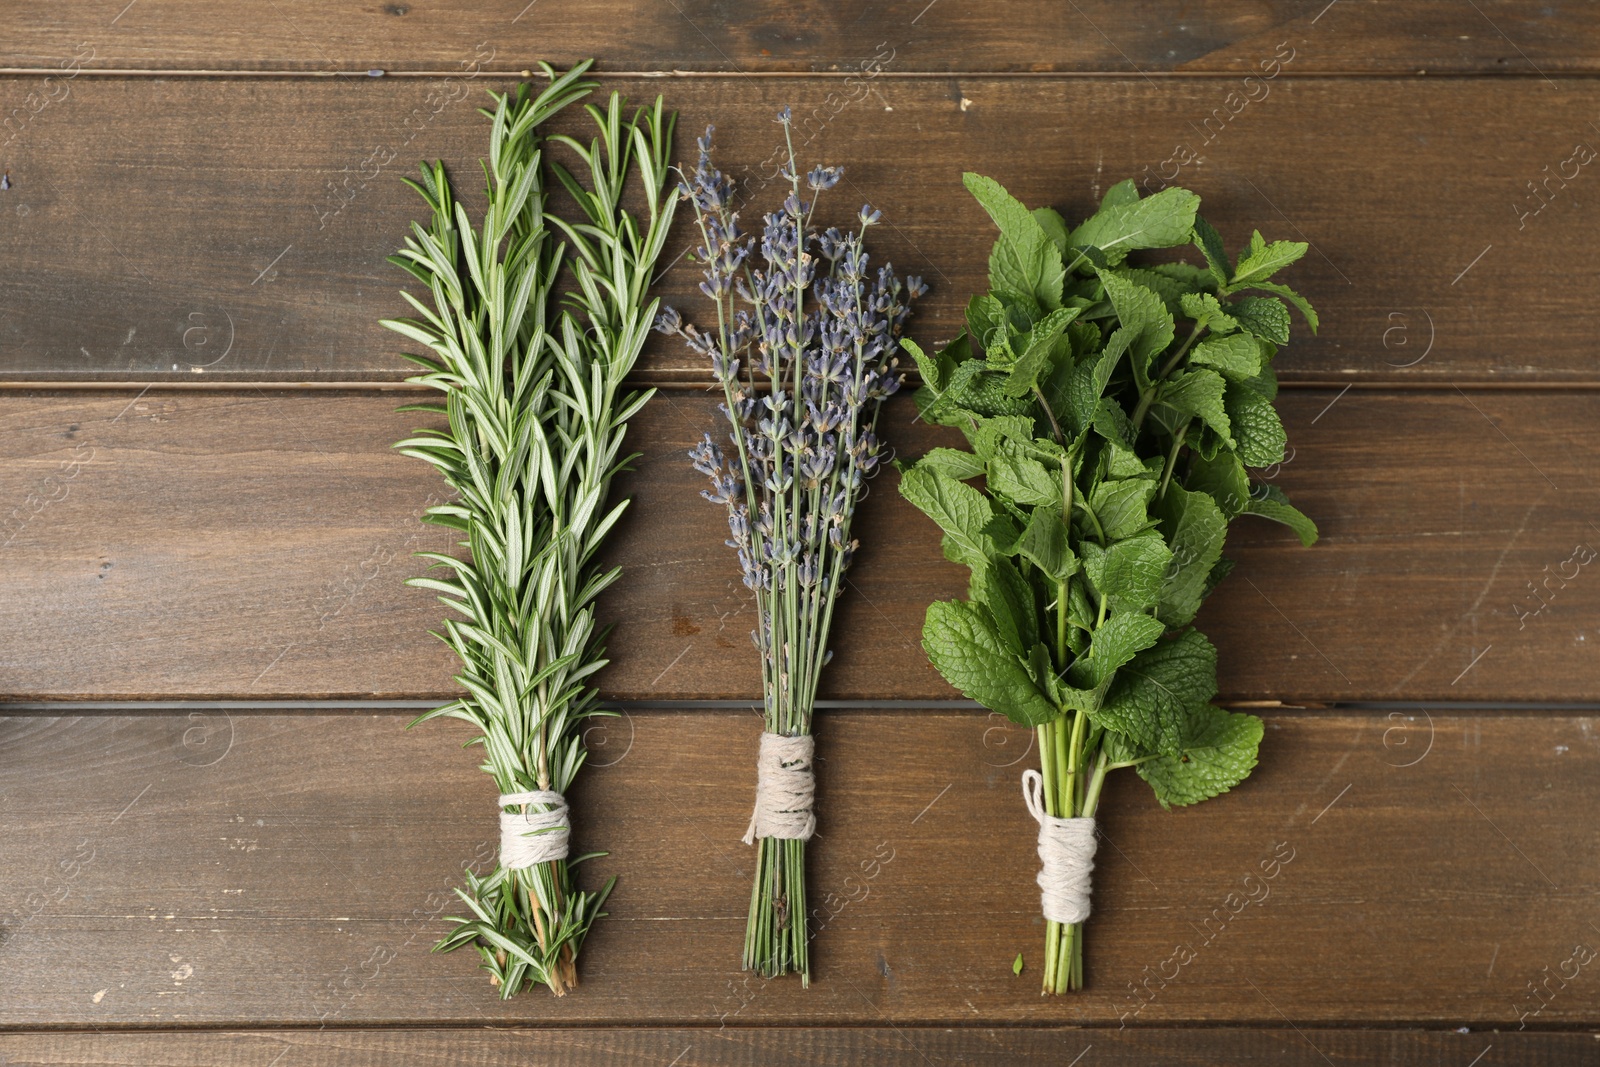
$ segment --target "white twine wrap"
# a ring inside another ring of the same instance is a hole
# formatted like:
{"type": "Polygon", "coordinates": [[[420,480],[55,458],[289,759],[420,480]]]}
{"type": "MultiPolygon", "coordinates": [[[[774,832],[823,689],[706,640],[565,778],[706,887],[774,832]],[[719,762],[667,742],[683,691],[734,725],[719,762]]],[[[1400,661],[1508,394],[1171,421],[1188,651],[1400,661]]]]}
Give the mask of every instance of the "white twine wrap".
{"type": "Polygon", "coordinates": [[[526,869],[548,861],[565,859],[568,855],[570,834],[569,807],[560,792],[538,790],[500,795],[499,802],[502,809],[509,806],[542,805],[549,810],[528,812],[500,812],[501,836],[500,857],[502,866],[508,869],[526,869]]]}
{"type": "Polygon", "coordinates": [[[758,838],[809,840],[814,835],[816,824],[813,808],[815,785],[813,770],[814,740],[810,735],[787,736],[763,731],[760,738],[756,805],[748,829],[742,840],[748,846],[758,838]]]}
{"type": "Polygon", "coordinates": [[[1094,817],[1061,818],[1047,814],[1043,802],[1043,781],[1040,772],[1027,769],[1022,776],[1022,790],[1029,812],[1039,824],[1038,853],[1043,866],[1036,880],[1042,891],[1042,911],[1047,920],[1068,924],[1081,923],[1090,915],[1091,874],[1097,845],[1094,817]]]}

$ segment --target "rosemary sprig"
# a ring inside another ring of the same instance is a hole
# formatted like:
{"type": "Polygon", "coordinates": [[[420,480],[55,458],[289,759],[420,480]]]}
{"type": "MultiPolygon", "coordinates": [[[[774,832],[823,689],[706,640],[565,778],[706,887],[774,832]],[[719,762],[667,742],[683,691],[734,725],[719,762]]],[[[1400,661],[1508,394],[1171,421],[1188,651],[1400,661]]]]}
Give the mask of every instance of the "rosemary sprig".
{"type": "MultiPolygon", "coordinates": [[[[626,119],[623,99],[614,92],[606,109],[585,105],[599,132],[589,145],[542,130],[548,119],[593,91],[588,60],[562,75],[541,63],[549,84],[530,98],[528,87],[494,96],[485,211],[475,231],[441,164],[423,165],[421,182],[410,182],[432,210],[429,225],[415,224],[402,252],[389,258],[427,287],[432,305],[403,292],[418,317],[384,322],[432,353],[408,357],[424,370],[407,381],[443,392],[445,402],[404,407],[446,417],[448,429],[420,429],[395,447],[436,467],[453,491],[453,500],[427,508],[423,520],[456,531],[467,554],[420,553],[447,575],[411,579],[458,613],[437,634],[460,659],[463,695],[415,721],[447,716],[471,723],[499,792],[567,791],[583,762],[585,720],[604,715],[591,679],[607,662],[594,604],[621,572],[598,566],[595,554],[627,505],[606,502],[611,478],[634,458],[621,452],[628,421],[653,394],[624,389],[657,309],[644,298],[676,206],[666,186],[673,121],[660,101],[626,119]],[[636,168],[647,216],[641,223],[622,208],[623,191],[636,168]],[[578,206],[572,222],[550,212],[551,175],[578,206]],[[546,156],[552,142],[572,152],[584,181],[546,156]]],[[[469,871],[458,894],[470,911],[436,949],[474,945],[504,998],[536,983],[561,996],[575,984],[578,951],[613,885],[591,892],[578,889],[571,869],[591,854],[478,876],[469,871]]],[[[537,813],[547,804],[508,809],[537,813]]]]}

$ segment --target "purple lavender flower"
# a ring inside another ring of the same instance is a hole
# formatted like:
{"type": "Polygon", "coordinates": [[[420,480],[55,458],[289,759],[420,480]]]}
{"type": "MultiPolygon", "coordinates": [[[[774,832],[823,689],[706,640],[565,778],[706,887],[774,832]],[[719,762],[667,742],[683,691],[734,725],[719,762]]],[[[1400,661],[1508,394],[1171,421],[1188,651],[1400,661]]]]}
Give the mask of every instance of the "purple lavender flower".
{"type": "MultiPolygon", "coordinates": [[[[801,171],[791,155],[779,171],[788,185],[779,209],[762,214],[758,232],[744,232],[734,209],[734,184],[713,166],[711,128],[706,129],[694,172],[684,175],[682,195],[693,203],[701,239],[694,257],[703,274],[701,290],[717,309],[702,332],[671,308],[662,309],[655,328],[678,336],[708,363],[724,394],[721,410],[729,435],[726,449],[707,436],[689,452],[694,467],[712,483],[703,495],[728,509],[729,546],[735,550],[744,582],[756,595],[758,624],[752,640],[764,656],[769,729],[790,734],[808,729],[817,676],[828,657],[828,603],[842,591],[858,543],[849,535],[857,502],[890,455],[874,431],[879,409],[900,387],[899,341],[914,302],[928,290],[920,277],[901,279],[890,264],[874,265],[864,245],[864,233],[882,220],[881,212],[865,204],[846,227],[830,226],[819,232],[810,224],[822,195],[841,181],[843,169],[824,165],[801,171]]],[[[786,108],[776,117],[788,138],[793,118],[786,108]]]]}
{"type": "Polygon", "coordinates": [[[809,188],[814,191],[825,191],[834,187],[843,176],[843,167],[833,167],[817,166],[807,173],[806,181],[809,188]]]}

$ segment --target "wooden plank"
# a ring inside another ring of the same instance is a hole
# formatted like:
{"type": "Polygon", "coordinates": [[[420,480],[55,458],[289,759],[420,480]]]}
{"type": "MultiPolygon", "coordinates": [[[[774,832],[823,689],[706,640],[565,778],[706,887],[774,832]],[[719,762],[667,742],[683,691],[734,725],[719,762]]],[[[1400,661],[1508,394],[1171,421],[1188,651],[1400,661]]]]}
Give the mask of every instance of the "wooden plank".
{"type": "Polygon", "coordinates": [[[1600,23],[1586,6],[1566,7],[1557,15],[1528,0],[1496,3],[1477,13],[1441,0],[1332,5],[1314,0],[1270,0],[1252,5],[1162,2],[1143,6],[1135,19],[1111,0],[1059,5],[1003,0],[977,6],[922,1],[742,5],[737,11],[703,0],[663,5],[609,0],[581,5],[526,5],[523,0],[490,0],[475,4],[372,3],[359,10],[288,0],[242,19],[197,0],[138,4],[30,1],[9,5],[0,67],[54,68],[62,59],[92,50],[82,62],[88,69],[338,71],[453,69],[482,45],[493,49],[492,69],[515,71],[537,56],[567,63],[593,55],[615,70],[831,72],[851,68],[881,41],[894,55],[894,69],[921,71],[1075,71],[1254,70],[1281,40],[1306,48],[1305,69],[1336,72],[1523,73],[1593,70],[1600,23]]]}
{"type": "MultiPolygon", "coordinates": [[[[438,486],[428,469],[389,450],[418,417],[392,413],[402,394],[172,391],[9,395],[0,441],[0,537],[9,585],[0,606],[0,695],[13,699],[436,697],[452,691],[452,658],[428,633],[445,609],[401,581],[419,570],[409,553],[448,544],[415,518],[438,486]]],[[[1233,700],[1593,700],[1593,626],[1600,590],[1589,569],[1600,541],[1591,472],[1599,462],[1588,394],[1326,391],[1286,394],[1283,409],[1294,453],[1272,476],[1322,526],[1322,543],[1305,550],[1282,528],[1265,522],[1238,525],[1228,547],[1240,565],[1207,605],[1199,623],[1220,649],[1223,696],[1233,700]]],[[[610,551],[626,575],[601,610],[617,624],[603,689],[626,699],[756,698],[760,693],[749,600],[728,548],[722,513],[702,500],[683,452],[714,424],[713,400],[701,394],[663,391],[637,421],[630,444],[645,455],[621,488],[636,500],[610,551]]],[[[866,700],[954,698],[919,649],[922,614],[931,600],[964,594],[966,571],[941,559],[935,527],[898,498],[892,472],[875,482],[858,525],[863,546],[836,623],[835,658],[823,680],[827,698],[866,700]]],[[[903,457],[918,455],[948,433],[912,423],[909,400],[892,403],[885,436],[903,457]]]]}
{"type": "Polygon", "coordinates": [[[535,1057],[540,1064],[677,1063],[678,1067],[785,1066],[821,1063],[924,1067],[928,1064],[1061,1065],[1075,1052],[1094,1050],[1094,1064],[1140,1067],[1156,1062],[1173,1067],[1317,1067],[1381,1063],[1404,1067],[1467,1062],[1485,1048],[1526,1067],[1557,1067],[1593,1062],[1595,1035],[1568,1033],[1466,1034],[1410,1031],[1151,1029],[1146,1030],[1048,1029],[825,1028],[809,1026],[801,1028],[720,1029],[449,1031],[384,1030],[126,1033],[105,1034],[43,1033],[0,1035],[0,1056],[31,1065],[92,1063],[113,1067],[255,1067],[280,1054],[298,1067],[430,1067],[441,1062],[469,1062],[480,1067],[521,1067],[535,1057]]]}
{"type": "MultiPolygon", "coordinates": [[[[771,117],[781,104],[794,104],[804,155],[849,166],[831,207],[844,215],[869,198],[887,214],[875,251],[935,286],[912,332],[926,343],[953,335],[968,296],[982,285],[992,224],[960,186],[961,171],[978,166],[1029,200],[1084,215],[1110,182],[1132,174],[1155,188],[1173,174],[1205,195],[1207,213],[1236,245],[1254,228],[1315,246],[1292,276],[1323,312],[1322,337],[1299,336],[1281,363],[1288,382],[1596,382],[1587,278],[1600,270],[1600,220],[1582,210],[1586,177],[1573,146],[1592,138],[1600,88],[1594,81],[1275,79],[1234,117],[1236,80],[926,78],[824,79],[611,80],[636,98],[666,91],[688,132],[717,121],[725,168],[757,188],[779,143],[771,117]],[[1175,162],[1191,149],[1204,164],[1175,162]]],[[[1,380],[395,380],[405,373],[400,341],[376,322],[400,311],[398,271],[383,262],[417,213],[415,196],[396,179],[423,156],[452,159],[467,186],[487,128],[467,101],[500,78],[301,81],[77,78],[48,101],[38,79],[0,79],[0,100],[22,106],[4,137],[12,188],[0,194],[1,380]]],[[[656,338],[645,359],[644,377],[701,379],[703,372],[678,344],[656,338]]],[[[679,267],[664,282],[666,298],[701,313],[693,268],[679,267]]],[[[670,250],[688,247],[687,225],[670,250]]]]}
{"type": "Polygon", "coordinates": [[[584,877],[620,877],[605,919],[584,950],[581,989],[559,1000],[538,994],[501,1002],[468,954],[431,955],[461,867],[493,857],[493,789],[458,723],[404,732],[405,714],[195,712],[0,718],[0,820],[8,847],[0,884],[6,966],[0,973],[0,1027],[17,1028],[450,1025],[783,1026],[1227,1025],[1543,1029],[1592,1026],[1600,1015],[1593,886],[1600,882],[1600,828],[1571,814],[1600,805],[1600,750],[1593,717],[1581,714],[1441,713],[1401,720],[1379,712],[1270,714],[1260,768],[1235,792],[1198,808],[1163,813],[1140,780],[1123,773],[1107,783],[1085,993],[1046,1000],[1037,991],[1041,945],[1034,832],[1017,787],[1028,735],[971,711],[828,711],[819,722],[820,835],[811,848],[811,905],[819,911],[813,986],[748,979],[737,969],[752,855],[738,840],[748,818],[758,718],[737,711],[635,713],[610,725],[574,797],[577,847],[609,849],[584,877]]]}

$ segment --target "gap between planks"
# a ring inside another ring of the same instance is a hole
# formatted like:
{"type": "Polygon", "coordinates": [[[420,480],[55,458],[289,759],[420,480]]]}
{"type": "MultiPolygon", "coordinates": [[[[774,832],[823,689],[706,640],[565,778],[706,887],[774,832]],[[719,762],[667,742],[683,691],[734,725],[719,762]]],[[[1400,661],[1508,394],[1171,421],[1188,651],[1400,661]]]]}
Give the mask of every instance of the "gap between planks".
{"type": "Polygon", "coordinates": [[[1446,1027],[1434,1019],[1386,1018],[1376,1027],[1370,1019],[1322,1019],[1303,1025],[1282,1018],[1214,1023],[1199,1017],[1191,1019],[1161,1019],[1119,1028],[1096,1023],[1019,1021],[988,1019],[937,1019],[887,1022],[881,1019],[830,1018],[826,1023],[801,1024],[780,1020],[701,1021],[689,1018],[669,1024],[551,1020],[532,1022],[513,1021],[361,1022],[263,1022],[244,1027],[236,1023],[200,1023],[178,1027],[162,1023],[64,1024],[58,1026],[0,1027],[0,1053],[7,1039],[57,1034],[145,1036],[354,1034],[367,1033],[401,1034],[462,1033],[539,1036],[613,1032],[644,1034],[678,1031],[703,1035],[730,1032],[749,1034],[800,1030],[910,1032],[924,1031],[1045,1033],[1054,1036],[1116,1034],[1137,1039],[1140,1034],[1193,1031],[1223,1036],[1335,1032],[1378,1035],[1399,1034],[1436,1037],[1476,1036],[1486,1040],[1523,1036],[1589,1035],[1600,1043],[1600,1029],[1590,1022],[1533,1022],[1521,1029],[1446,1027]]]}
{"type": "MultiPolygon", "coordinates": [[[[62,715],[104,714],[109,715],[162,714],[178,711],[206,710],[294,714],[345,710],[375,713],[396,713],[432,709],[451,698],[431,699],[346,699],[256,700],[242,699],[80,700],[0,702],[0,718],[44,713],[62,715]]],[[[1218,707],[1284,717],[1315,717],[1336,714],[1384,713],[1425,711],[1450,716],[1479,714],[1505,716],[1583,715],[1600,713],[1600,702],[1442,701],[1371,701],[1282,703],[1273,700],[1214,701],[1218,707]]],[[[990,710],[973,701],[954,699],[816,700],[818,711],[853,711],[984,712],[990,710]]],[[[698,700],[676,699],[603,701],[603,709],[620,712],[675,712],[746,711],[761,705],[760,697],[698,700]]]]}
{"type": "MultiPolygon", "coordinates": [[[[175,376],[121,381],[90,379],[56,380],[11,380],[0,378],[0,392],[60,392],[83,391],[120,392],[139,390],[182,392],[221,392],[259,390],[283,392],[394,392],[433,396],[437,390],[396,379],[286,380],[216,378],[196,381],[189,377],[175,376]]],[[[1349,380],[1334,378],[1285,379],[1279,382],[1280,391],[1306,392],[1335,389],[1352,389],[1370,392],[1447,392],[1460,390],[1484,393],[1600,392],[1600,379],[1567,380],[1563,379],[1500,381],[1486,379],[1385,381],[1353,378],[1349,380]]],[[[666,370],[660,377],[630,378],[624,382],[624,388],[680,392],[709,391],[716,384],[708,378],[687,378],[666,370]]],[[[918,379],[908,374],[906,386],[915,386],[918,379]]]]}
{"type": "MultiPolygon", "coordinates": [[[[156,68],[84,68],[73,77],[288,79],[454,78],[460,76],[460,69],[389,70],[385,69],[343,70],[156,68]]],[[[879,71],[872,77],[904,81],[966,79],[1050,80],[1232,80],[1253,73],[1248,67],[1235,70],[1067,71],[998,71],[982,70],[924,71],[879,71]]],[[[1276,77],[1295,80],[1378,80],[1415,81],[1423,78],[1457,80],[1519,80],[1592,79],[1600,77],[1600,70],[1561,71],[1551,75],[1535,70],[1473,71],[1429,73],[1426,69],[1410,71],[1326,71],[1282,69],[1276,77]]],[[[795,71],[603,70],[589,72],[595,78],[686,80],[726,79],[739,80],[817,80],[859,77],[860,70],[795,71]]],[[[0,77],[59,77],[60,67],[0,67],[0,77]]],[[[531,78],[537,76],[532,70],[485,68],[484,75],[531,78]]]]}

